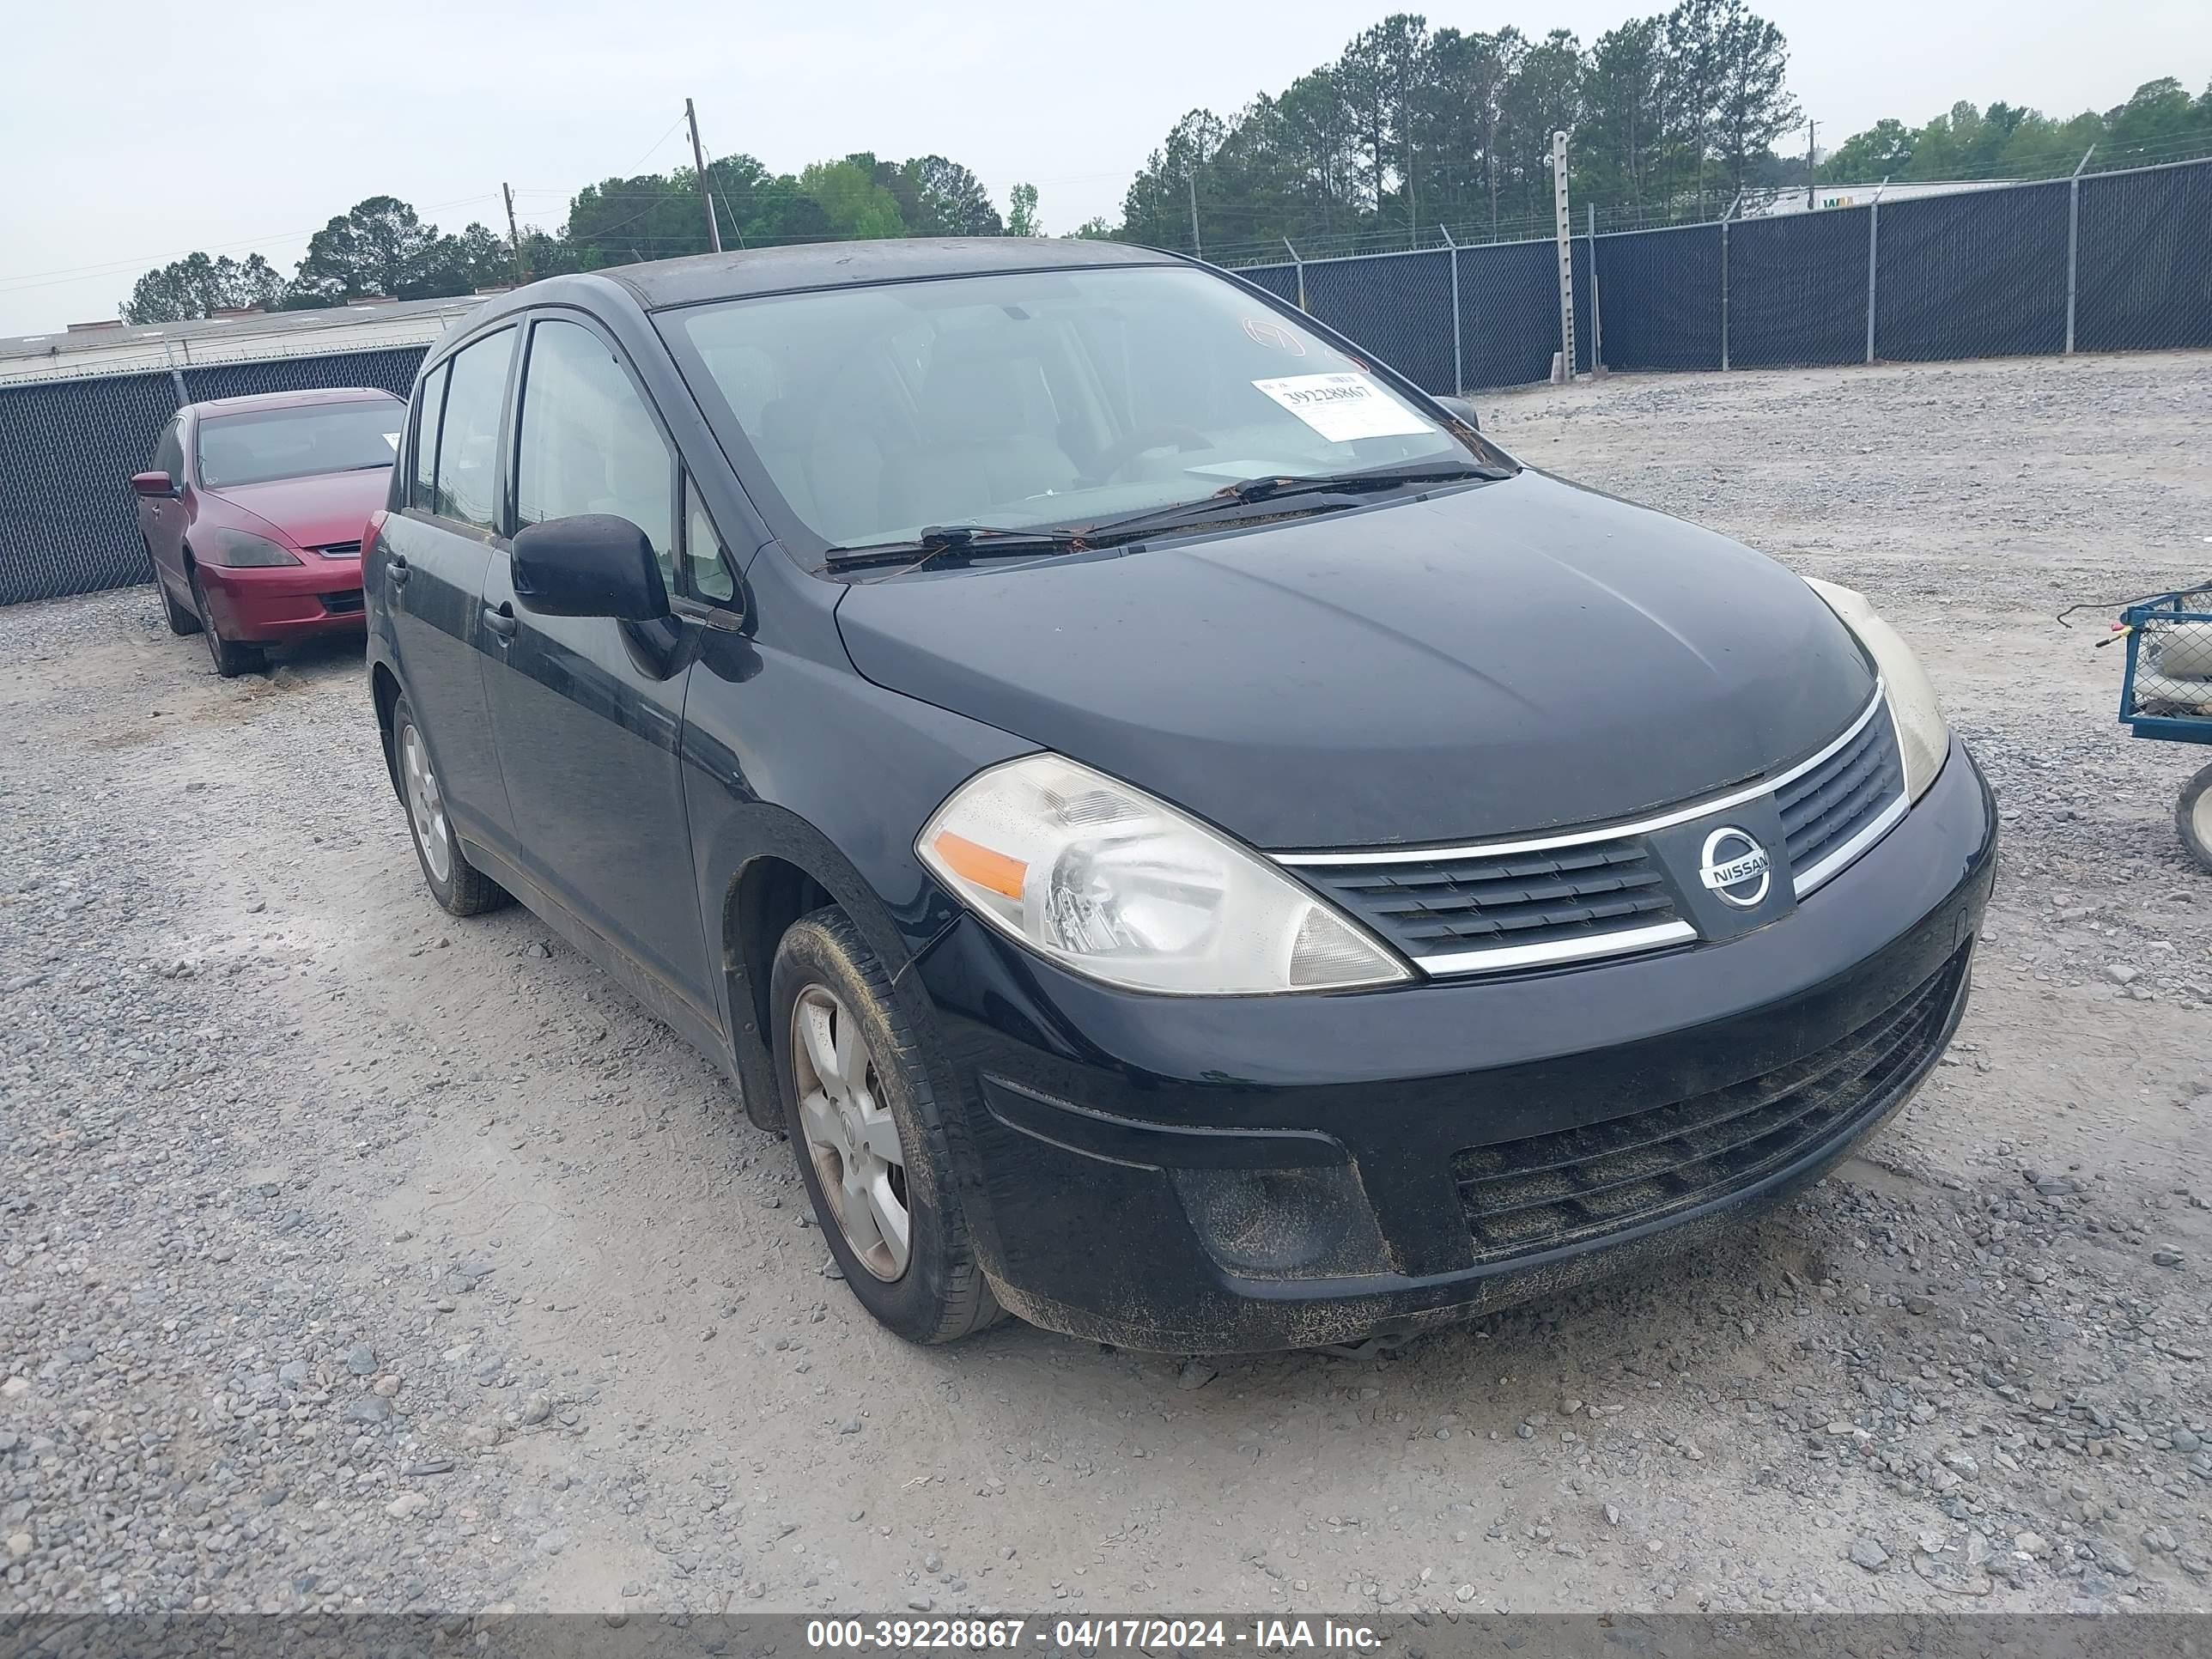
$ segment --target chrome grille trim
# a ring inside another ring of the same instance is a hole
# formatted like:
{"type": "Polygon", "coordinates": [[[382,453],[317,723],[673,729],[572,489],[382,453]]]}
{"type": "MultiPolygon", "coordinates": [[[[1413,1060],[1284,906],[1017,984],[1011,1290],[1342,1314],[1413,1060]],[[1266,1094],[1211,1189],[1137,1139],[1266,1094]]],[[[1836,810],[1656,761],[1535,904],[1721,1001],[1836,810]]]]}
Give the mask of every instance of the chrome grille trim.
{"type": "MultiPolygon", "coordinates": [[[[1899,769],[1899,791],[1876,815],[1807,869],[1792,872],[1793,896],[1802,898],[1843,871],[1902,819],[1911,804],[1901,779],[1903,747],[1893,712],[1886,709],[1886,686],[1879,678],[1869,703],[1838,736],[1803,761],[1762,781],[1645,818],[1552,836],[1444,847],[1407,847],[1384,851],[1284,853],[1268,855],[1285,867],[1340,870],[1522,856],[1604,842],[1624,842],[1771,796],[1820,769],[1850,747],[1878,715],[1889,720],[1899,769]]],[[[1522,945],[1425,953],[1400,951],[1425,976],[1452,976],[1562,965],[1695,943],[1700,935],[1688,921],[1678,918],[1602,933],[1522,945]]],[[[1317,878],[1315,884],[1327,894],[1329,884],[1317,878]]]]}
{"type": "Polygon", "coordinates": [[[1870,702],[1843,733],[1807,760],[1775,776],[1728,793],[1646,818],[1536,839],[1463,844],[1447,847],[1422,846],[1367,852],[1289,852],[1267,854],[1278,863],[1292,867],[1314,865],[1347,866],[1422,862],[1440,860],[1516,855],[1650,833],[1729,809],[1772,793],[1821,765],[1852,741],[1883,706],[1885,686],[1879,678],[1870,702]]]}
{"type": "Polygon", "coordinates": [[[1804,872],[1793,873],[1793,891],[1801,898],[1839,872],[1903,818],[1910,802],[1902,791],[1881,813],[1839,847],[1804,872]]]}
{"type": "Polygon", "coordinates": [[[1492,972],[1598,958],[1694,941],[1698,936],[1691,924],[1678,920],[1652,926],[1623,930],[1611,933],[1519,946],[1507,946],[1408,957],[1414,966],[1427,975],[1492,972]]]}

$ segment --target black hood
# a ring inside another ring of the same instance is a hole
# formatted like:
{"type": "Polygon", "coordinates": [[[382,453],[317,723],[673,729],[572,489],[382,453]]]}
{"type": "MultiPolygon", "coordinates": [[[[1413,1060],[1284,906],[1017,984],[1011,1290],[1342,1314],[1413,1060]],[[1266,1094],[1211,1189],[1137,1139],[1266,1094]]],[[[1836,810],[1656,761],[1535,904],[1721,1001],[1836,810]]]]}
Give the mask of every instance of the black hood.
{"type": "Polygon", "coordinates": [[[842,598],[837,622],[858,670],[876,683],[997,726],[1152,791],[1258,846],[1282,850],[1466,841],[1613,820],[1705,795],[1802,758],[1838,734],[1866,704],[1875,681],[1856,642],[1819,599],[1783,566],[1718,534],[1531,471],[1495,484],[1133,552],[855,585],[842,598]]]}

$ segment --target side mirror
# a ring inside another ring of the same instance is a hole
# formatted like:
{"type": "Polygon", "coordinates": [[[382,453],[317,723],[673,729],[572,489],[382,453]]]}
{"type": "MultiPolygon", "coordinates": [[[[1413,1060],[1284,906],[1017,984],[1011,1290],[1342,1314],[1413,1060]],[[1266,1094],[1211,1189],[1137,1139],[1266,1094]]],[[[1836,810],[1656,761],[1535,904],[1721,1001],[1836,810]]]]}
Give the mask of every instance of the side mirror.
{"type": "Polygon", "coordinates": [[[1433,399],[1448,412],[1478,432],[1481,429],[1478,412],[1469,399],[1455,395],[1440,395],[1433,399]]]}
{"type": "Polygon", "coordinates": [[[149,471],[132,475],[130,486],[138,497],[149,499],[175,499],[180,493],[178,486],[167,471],[149,471]]]}
{"type": "Polygon", "coordinates": [[[511,545],[512,580],[517,599],[526,609],[549,616],[605,617],[622,621],[648,622],[669,615],[667,595],[658,559],[647,532],[628,520],[611,514],[582,514],[529,526],[515,535],[511,545]]]}

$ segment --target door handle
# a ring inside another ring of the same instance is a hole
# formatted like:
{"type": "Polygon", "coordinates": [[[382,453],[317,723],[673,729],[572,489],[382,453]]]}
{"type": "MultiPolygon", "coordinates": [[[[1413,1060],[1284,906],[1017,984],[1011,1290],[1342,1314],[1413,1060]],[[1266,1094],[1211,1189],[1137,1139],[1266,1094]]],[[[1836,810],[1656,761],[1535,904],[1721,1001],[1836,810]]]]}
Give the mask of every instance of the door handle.
{"type": "Polygon", "coordinates": [[[495,608],[487,604],[483,608],[483,620],[490,631],[503,641],[511,640],[518,630],[519,623],[510,602],[503,601],[495,608]]]}
{"type": "Polygon", "coordinates": [[[405,557],[394,554],[387,556],[386,569],[388,580],[395,586],[404,585],[410,574],[410,568],[405,557]]]}

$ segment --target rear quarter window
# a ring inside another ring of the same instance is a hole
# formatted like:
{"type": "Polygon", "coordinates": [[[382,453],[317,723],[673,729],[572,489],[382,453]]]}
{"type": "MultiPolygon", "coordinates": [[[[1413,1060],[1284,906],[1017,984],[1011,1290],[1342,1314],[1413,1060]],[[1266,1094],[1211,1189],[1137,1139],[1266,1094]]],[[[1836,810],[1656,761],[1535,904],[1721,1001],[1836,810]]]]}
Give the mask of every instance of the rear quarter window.
{"type": "Polygon", "coordinates": [[[510,327],[465,347],[451,360],[437,445],[434,511],[439,515],[486,530],[497,529],[498,449],[509,370],[517,331],[510,327]]]}
{"type": "Polygon", "coordinates": [[[417,389],[411,450],[411,465],[406,499],[409,505],[424,511],[434,511],[434,484],[439,434],[450,364],[441,364],[417,389]]]}

